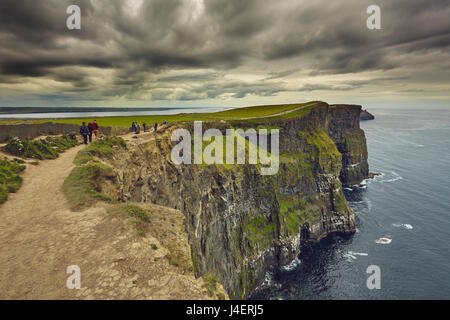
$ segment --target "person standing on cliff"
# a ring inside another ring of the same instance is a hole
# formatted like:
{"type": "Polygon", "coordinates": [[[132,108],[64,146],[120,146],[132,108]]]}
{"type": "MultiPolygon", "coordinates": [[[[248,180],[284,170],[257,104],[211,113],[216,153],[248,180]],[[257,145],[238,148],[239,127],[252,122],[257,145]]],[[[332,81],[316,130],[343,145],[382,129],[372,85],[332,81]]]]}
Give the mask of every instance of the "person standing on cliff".
{"type": "Polygon", "coordinates": [[[89,143],[92,143],[93,127],[93,124],[92,123],[88,123],[89,137],[89,143]]]}
{"type": "Polygon", "coordinates": [[[99,130],[99,126],[96,120],[94,120],[94,123],[93,121],[92,126],[93,132],[95,136],[95,140],[99,139],[98,138],[99,130]]]}
{"type": "Polygon", "coordinates": [[[158,123],[155,123],[154,126],[154,131],[157,132],[158,128],[158,123]]]}
{"type": "Polygon", "coordinates": [[[84,143],[85,144],[87,145],[88,143],[89,128],[87,127],[85,122],[83,122],[82,126],[80,128],[80,134],[82,135],[84,143]]]}

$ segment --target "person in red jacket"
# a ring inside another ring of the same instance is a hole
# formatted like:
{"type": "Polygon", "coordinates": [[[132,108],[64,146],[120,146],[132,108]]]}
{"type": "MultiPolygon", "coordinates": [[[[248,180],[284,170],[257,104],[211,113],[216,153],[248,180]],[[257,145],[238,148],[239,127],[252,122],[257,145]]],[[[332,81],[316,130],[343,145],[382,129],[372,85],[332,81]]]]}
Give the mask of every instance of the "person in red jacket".
{"type": "Polygon", "coordinates": [[[95,139],[98,139],[98,136],[99,126],[98,124],[95,119],[93,123],[92,122],[92,127],[94,135],[95,135],[95,139]]]}

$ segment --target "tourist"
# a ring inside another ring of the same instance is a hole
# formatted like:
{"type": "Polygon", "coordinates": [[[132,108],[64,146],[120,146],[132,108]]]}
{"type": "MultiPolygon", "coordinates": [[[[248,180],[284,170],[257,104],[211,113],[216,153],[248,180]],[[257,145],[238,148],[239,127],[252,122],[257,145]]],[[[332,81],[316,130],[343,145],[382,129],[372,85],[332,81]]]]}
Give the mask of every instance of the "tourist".
{"type": "Polygon", "coordinates": [[[132,123],[131,131],[134,132],[136,132],[137,126],[136,128],[136,124],[137,123],[133,122],[132,123]]]}
{"type": "Polygon", "coordinates": [[[144,121],[143,125],[144,133],[147,131],[147,125],[144,121]]]}
{"type": "Polygon", "coordinates": [[[88,123],[89,137],[89,143],[92,143],[93,127],[93,124],[92,123],[88,123]]]}
{"type": "Polygon", "coordinates": [[[88,143],[89,128],[87,127],[85,122],[83,122],[82,126],[80,128],[80,134],[82,135],[84,143],[85,144],[87,145],[88,143]]]}
{"type": "Polygon", "coordinates": [[[140,124],[137,124],[136,130],[136,134],[140,134],[140,124]]]}
{"type": "Polygon", "coordinates": [[[93,132],[95,136],[96,141],[98,139],[99,131],[99,126],[97,122],[96,121],[95,119],[92,125],[93,131],[93,132]]]}
{"type": "Polygon", "coordinates": [[[154,131],[157,132],[158,127],[158,123],[155,123],[154,126],[154,131]]]}

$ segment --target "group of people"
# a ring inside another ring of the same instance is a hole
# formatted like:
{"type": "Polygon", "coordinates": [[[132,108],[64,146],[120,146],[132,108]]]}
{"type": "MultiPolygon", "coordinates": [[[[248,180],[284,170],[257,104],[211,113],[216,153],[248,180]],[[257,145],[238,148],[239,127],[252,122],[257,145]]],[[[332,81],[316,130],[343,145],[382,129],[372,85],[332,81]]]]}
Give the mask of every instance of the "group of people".
{"type": "MultiPolygon", "coordinates": [[[[140,134],[141,127],[139,123],[135,122],[132,122],[131,131],[132,132],[137,133],[135,134],[140,134]]],[[[144,122],[142,125],[144,132],[148,132],[146,131],[149,130],[149,126],[144,122]]],[[[158,123],[156,123],[153,125],[155,133],[158,129],[158,123]]]]}
{"type": "Polygon", "coordinates": [[[84,143],[85,144],[92,143],[94,134],[96,140],[97,138],[98,140],[99,126],[95,119],[92,123],[88,123],[88,126],[84,121],[80,129],[80,134],[82,135],[84,143]]]}
{"type": "MultiPolygon", "coordinates": [[[[84,121],[80,129],[80,134],[81,134],[83,138],[84,144],[92,143],[93,139],[93,135],[95,136],[95,140],[98,139],[99,127],[99,126],[96,120],[95,119],[92,123],[88,123],[88,126],[84,121]]],[[[135,122],[133,122],[131,128],[131,132],[138,134],[140,133],[141,127],[139,123],[135,122]]],[[[144,122],[142,125],[144,132],[148,132],[146,131],[149,130],[149,126],[144,122]]],[[[157,132],[158,128],[158,123],[154,123],[153,127],[155,132],[157,132]]],[[[164,120],[163,124],[168,124],[168,122],[164,120]]]]}

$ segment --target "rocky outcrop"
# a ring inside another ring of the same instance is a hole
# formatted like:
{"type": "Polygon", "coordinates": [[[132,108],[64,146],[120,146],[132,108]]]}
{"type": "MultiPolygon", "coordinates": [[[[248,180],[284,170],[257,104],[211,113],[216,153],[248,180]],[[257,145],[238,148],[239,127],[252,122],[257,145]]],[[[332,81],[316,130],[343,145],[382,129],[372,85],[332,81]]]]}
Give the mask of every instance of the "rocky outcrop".
{"type": "Polygon", "coordinates": [[[366,110],[362,110],[360,116],[360,120],[363,121],[370,120],[374,120],[375,118],[375,116],[370,113],[366,110]]]}
{"type": "MultiPolygon", "coordinates": [[[[107,186],[104,191],[117,200],[152,203],[178,209],[186,216],[185,225],[191,247],[193,265],[198,276],[213,273],[217,274],[231,298],[244,298],[262,282],[269,267],[287,265],[300,254],[300,243],[318,241],[330,233],[355,233],[355,217],[343,194],[342,183],[351,184],[366,178],[367,156],[364,133],[359,127],[360,106],[330,106],[324,102],[284,115],[250,121],[214,122],[205,123],[204,130],[208,127],[223,129],[231,125],[235,128],[265,127],[280,128],[280,171],[274,176],[261,176],[259,165],[175,165],[171,160],[170,154],[172,149],[171,134],[179,125],[168,126],[151,139],[138,138],[128,143],[128,150],[118,150],[108,162],[116,173],[115,181],[107,186]]],[[[185,124],[186,128],[191,129],[191,124],[185,124]]]]}

